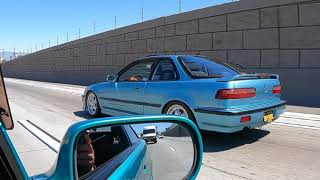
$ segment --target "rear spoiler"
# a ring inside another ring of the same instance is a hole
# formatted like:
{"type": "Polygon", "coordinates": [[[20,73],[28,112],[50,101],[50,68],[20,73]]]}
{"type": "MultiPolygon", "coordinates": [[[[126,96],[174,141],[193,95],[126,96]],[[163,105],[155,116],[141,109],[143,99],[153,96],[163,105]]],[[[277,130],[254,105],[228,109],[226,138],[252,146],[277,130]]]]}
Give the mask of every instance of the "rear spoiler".
{"type": "MultiPolygon", "coordinates": [[[[252,74],[241,74],[237,75],[232,78],[226,81],[235,81],[242,80],[259,79],[279,79],[279,75],[275,74],[263,73],[256,73],[252,74]]],[[[227,80],[223,80],[221,81],[225,81],[227,80]]]]}

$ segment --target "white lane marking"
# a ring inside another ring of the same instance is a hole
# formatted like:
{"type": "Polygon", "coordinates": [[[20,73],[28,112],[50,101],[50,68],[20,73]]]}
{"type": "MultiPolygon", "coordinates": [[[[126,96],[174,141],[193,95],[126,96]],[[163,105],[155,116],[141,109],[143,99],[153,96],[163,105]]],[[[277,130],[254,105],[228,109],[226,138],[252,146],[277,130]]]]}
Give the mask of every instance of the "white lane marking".
{"type": "Polygon", "coordinates": [[[17,121],[22,125],[35,136],[41,141],[54,151],[57,152],[58,152],[60,147],[60,143],[55,140],[43,132],[39,129],[28,122],[29,121],[23,120],[17,121]]]}
{"type": "Polygon", "coordinates": [[[174,148],[170,147],[169,148],[170,150],[174,152],[176,151],[174,148]]]}
{"type": "Polygon", "coordinates": [[[303,125],[292,124],[277,122],[273,122],[270,124],[285,126],[298,128],[309,129],[316,130],[320,130],[320,127],[315,127],[303,125]]]}
{"type": "Polygon", "coordinates": [[[307,119],[316,121],[320,121],[320,115],[312,114],[301,113],[291,112],[286,112],[282,114],[279,116],[288,118],[307,119]]]}
{"type": "Polygon", "coordinates": [[[27,80],[13,79],[9,78],[5,78],[5,81],[15,83],[31,86],[36,87],[53,90],[65,92],[69,93],[82,95],[84,91],[85,87],[74,87],[61,84],[50,83],[44,82],[35,81],[27,80]]]}

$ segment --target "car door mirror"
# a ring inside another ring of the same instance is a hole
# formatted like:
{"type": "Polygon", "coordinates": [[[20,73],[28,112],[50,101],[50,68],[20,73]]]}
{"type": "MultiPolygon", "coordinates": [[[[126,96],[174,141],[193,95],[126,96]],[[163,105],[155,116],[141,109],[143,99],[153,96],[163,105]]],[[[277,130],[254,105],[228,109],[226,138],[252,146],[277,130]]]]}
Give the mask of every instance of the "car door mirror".
{"type": "Polygon", "coordinates": [[[2,72],[1,65],[0,66],[0,92],[1,96],[0,97],[0,123],[3,123],[6,129],[8,130],[13,129],[14,126],[11,114],[8,100],[6,90],[4,81],[2,72]]]}
{"type": "Polygon", "coordinates": [[[107,75],[106,81],[107,80],[109,82],[114,82],[116,79],[116,75],[107,75]]]}
{"type": "Polygon", "coordinates": [[[176,116],[160,115],[158,116],[111,117],[95,119],[88,121],[82,121],[71,126],[63,139],[56,165],[56,172],[53,174],[65,175],[70,178],[91,179],[187,179],[196,177],[201,166],[203,147],[200,133],[196,126],[191,120],[176,116]],[[63,169],[59,169],[60,165],[66,167],[66,163],[69,170],[63,169]],[[161,134],[161,139],[158,135],[161,134]],[[137,135],[140,134],[141,138],[137,135]]]}

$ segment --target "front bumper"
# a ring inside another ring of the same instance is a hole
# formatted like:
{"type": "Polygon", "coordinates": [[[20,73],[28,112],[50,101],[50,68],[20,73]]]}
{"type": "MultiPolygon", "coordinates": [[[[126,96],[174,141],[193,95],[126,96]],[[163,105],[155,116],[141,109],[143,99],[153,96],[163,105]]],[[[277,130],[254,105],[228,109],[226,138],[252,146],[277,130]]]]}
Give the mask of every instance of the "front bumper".
{"type": "Polygon", "coordinates": [[[155,141],[156,139],[156,137],[144,137],[142,138],[146,141],[155,141]]]}
{"type": "Polygon", "coordinates": [[[82,110],[85,111],[86,109],[86,107],[85,103],[86,105],[85,100],[85,95],[83,95],[85,94],[81,95],[82,103],[82,110]]]}
{"type": "Polygon", "coordinates": [[[231,133],[235,132],[240,131],[245,128],[253,128],[260,127],[266,124],[263,120],[263,116],[266,111],[273,110],[274,120],[278,118],[285,110],[285,103],[287,103],[283,101],[274,105],[257,108],[251,109],[249,108],[245,109],[230,109],[224,108],[226,109],[220,108],[221,109],[213,108],[193,108],[194,112],[199,128],[204,130],[231,133]],[[250,122],[242,123],[240,121],[241,117],[245,116],[250,114],[251,118],[250,122]]]}

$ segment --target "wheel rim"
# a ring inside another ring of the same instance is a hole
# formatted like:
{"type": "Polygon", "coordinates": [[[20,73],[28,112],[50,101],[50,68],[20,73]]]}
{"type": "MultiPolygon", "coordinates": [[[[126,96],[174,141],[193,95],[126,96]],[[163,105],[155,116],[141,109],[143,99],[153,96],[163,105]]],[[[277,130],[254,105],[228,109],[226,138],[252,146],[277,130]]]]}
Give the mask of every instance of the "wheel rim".
{"type": "Polygon", "coordinates": [[[175,105],[170,106],[170,107],[167,112],[166,114],[170,114],[179,116],[187,118],[189,118],[188,115],[187,110],[182,106],[177,104],[175,105]]]}
{"type": "Polygon", "coordinates": [[[97,110],[97,101],[96,96],[92,93],[90,93],[87,98],[87,109],[90,114],[95,114],[97,110]]]}

